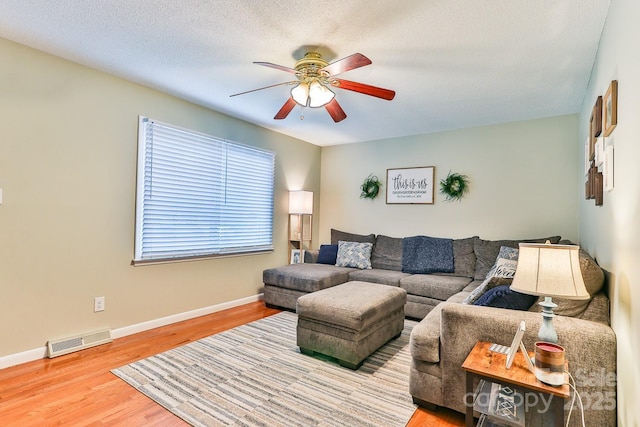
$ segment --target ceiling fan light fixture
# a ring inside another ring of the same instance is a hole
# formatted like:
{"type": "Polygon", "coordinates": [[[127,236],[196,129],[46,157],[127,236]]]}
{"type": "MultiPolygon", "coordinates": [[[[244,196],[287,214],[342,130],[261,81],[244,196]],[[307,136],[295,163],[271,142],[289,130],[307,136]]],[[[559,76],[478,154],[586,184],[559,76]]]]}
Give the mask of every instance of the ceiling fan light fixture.
{"type": "Polygon", "coordinates": [[[291,95],[295,102],[303,106],[307,106],[309,98],[309,94],[310,90],[309,86],[306,82],[302,82],[291,90],[291,95]]]}
{"type": "Polygon", "coordinates": [[[309,106],[313,108],[321,107],[327,104],[332,101],[336,94],[322,84],[317,80],[314,80],[310,85],[309,90],[309,106]]]}
{"type": "Polygon", "coordinates": [[[307,52],[302,59],[298,60],[293,68],[267,62],[253,62],[256,64],[280,70],[295,75],[296,80],[275,84],[231,95],[232,96],[240,95],[278,86],[289,85],[295,86],[290,90],[290,96],[276,114],[273,120],[281,120],[286,118],[297,104],[304,108],[308,106],[314,108],[324,107],[335,123],[344,120],[347,116],[337,100],[331,86],[344,90],[355,92],[390,101],[395,97],[395,91],[369,85],[362,83],[335,78],[334,76],[355,69],[372,64],[370,59],[360,53],[355,53],[331,63],[326,62],[318,52],[307,52]]]}

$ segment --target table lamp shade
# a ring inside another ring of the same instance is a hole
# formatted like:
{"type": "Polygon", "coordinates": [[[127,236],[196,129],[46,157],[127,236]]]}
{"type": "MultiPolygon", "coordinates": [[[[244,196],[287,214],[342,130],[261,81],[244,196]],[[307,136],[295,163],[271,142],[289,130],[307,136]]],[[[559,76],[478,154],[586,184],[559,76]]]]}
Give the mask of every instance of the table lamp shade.
{"type": "Polygon", "coordinates": [[[540,244],[520,243],[516,272],[510,289],[524,294],[577,300],[590,298],[584,283],[580,267],[579,246],[573,245],[559,245],[546,243],[540,244]]]}

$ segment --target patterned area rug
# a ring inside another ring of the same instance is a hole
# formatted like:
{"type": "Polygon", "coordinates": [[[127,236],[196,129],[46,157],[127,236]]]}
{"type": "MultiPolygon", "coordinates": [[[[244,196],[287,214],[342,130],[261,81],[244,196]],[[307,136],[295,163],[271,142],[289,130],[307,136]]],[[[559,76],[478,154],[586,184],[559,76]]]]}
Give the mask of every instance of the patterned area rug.
{"type": "Polygon", "coordinates": [[[342,427],[347,426],[405,426],[416,408],[408,391],[410,359],[409,348],[409,333],[416,322],[405,319],[405,328],[400,338],[391,341],[365,360],[361,368],[355,371],[342,367],[329,358],[310,357],[300,353],[296,343],[296,329],[297,317],[295,313],[282,312],[277,314],[139,361],[111,371],[116,375],[185,421],[195,426],[328,426],[342,427]]]}

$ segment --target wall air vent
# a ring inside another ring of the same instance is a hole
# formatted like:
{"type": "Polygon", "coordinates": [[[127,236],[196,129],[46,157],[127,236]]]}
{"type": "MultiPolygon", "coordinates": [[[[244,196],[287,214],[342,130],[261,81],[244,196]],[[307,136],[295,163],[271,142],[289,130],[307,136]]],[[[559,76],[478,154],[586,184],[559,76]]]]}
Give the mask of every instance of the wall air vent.
{"type": "Polygon", "coordinates": [[[54,341],[49,341],[47,345],[48,351],[48,357],[52,358],[73,352],[103,344],[113,341],[110,329],[93,332],[76,336],[54,341]]]}

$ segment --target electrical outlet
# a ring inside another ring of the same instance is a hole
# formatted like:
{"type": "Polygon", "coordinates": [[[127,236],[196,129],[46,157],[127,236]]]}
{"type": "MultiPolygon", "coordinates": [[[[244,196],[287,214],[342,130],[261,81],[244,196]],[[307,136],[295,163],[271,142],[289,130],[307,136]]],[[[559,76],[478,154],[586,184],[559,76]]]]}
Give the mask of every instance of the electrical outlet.
{"type": "Polygon", "coordinates": [[[105,297],[103,296],[101,297],[96,297],[94,300],[94,312],[98,312],[106,310],[105,309],[105,297]]]}

